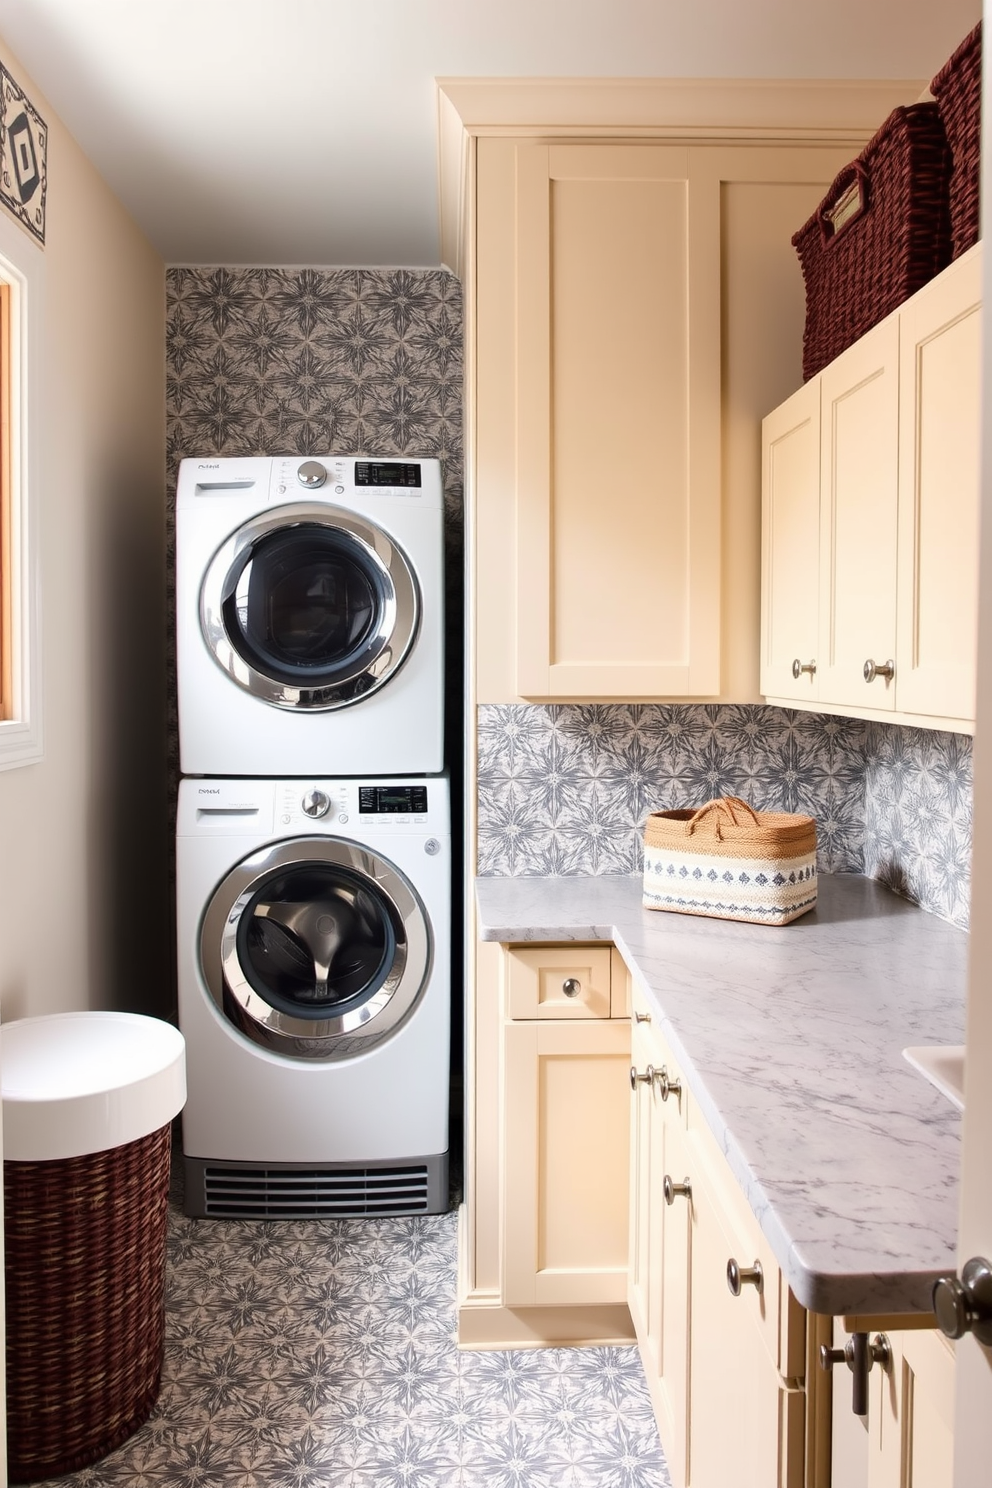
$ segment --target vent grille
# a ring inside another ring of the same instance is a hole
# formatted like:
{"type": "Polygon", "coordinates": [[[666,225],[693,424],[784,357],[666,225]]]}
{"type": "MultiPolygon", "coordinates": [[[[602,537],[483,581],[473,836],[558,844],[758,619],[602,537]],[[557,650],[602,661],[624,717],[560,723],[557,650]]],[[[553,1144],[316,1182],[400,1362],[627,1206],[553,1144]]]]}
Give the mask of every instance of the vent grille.
{"type": "Polygon", "coordinates": [[[298,1169],[204,1165],[203,1169],[205,1216],[274,1219],[419,1214],[429,1211],[428,1172],[427,1165],[395,1168],[298,1169]]]}

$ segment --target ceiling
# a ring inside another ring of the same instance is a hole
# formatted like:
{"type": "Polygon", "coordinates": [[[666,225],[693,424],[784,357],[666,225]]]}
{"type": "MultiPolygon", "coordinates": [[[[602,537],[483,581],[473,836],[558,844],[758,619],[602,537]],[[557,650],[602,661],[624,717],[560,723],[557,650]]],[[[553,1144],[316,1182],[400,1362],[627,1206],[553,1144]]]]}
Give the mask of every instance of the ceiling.
{"type": "Polygon", "coordinates": [[[439,76],[930,78],[979,17],[982,0],[463,0],[0,0],[0,35],[168,263],[375,265],[438,264],[435,78],[439,76]]]}

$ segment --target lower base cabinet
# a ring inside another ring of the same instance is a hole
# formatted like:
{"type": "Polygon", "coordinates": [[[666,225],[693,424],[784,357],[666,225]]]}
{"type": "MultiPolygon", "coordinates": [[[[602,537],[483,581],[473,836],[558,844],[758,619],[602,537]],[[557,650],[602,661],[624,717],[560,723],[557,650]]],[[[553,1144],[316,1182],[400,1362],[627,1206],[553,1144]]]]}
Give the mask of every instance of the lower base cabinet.
{"type": "Polygon", "coordinates": [[[932,1328],[900,1326],[900,1318],[823,1318],[799,1306],[647,1003],[637,991],[615,947],[592,945],[489,947],[481,965],[475,1079],[489,1120],[477,1126],[463,1239],[468,1263],[460,1280],[459,1340],[468,1347],[507,1347],[624,1341],[633,1326],[674,1488],[953,1488],[954,1347],[932,1328]],[[888,1339],[888,1360],[870,1371],[867,1416],[853,1416],[850,1372],[840,1363],[826,1376],[816,1364],[821,1343],[845,1344],[844,1326],[888,1339]]]}
{"type": "Polygon", "coordinates": [[[501,1294],[507,1308],[622,1305],[626,1297],[629,1174],[627,1089],[630,1052],[626,968],[608,945],[509,947],[504,953],[501,1093],[502,1197],[501,1294]]]}
{"type": "MultiPolygon", "coordinates": [[[[854,1415],[851,1407],[850,1378],[845,1368],[834,1368],[832,1415],[832,1488],[953,1488],[954,1345],[933,1328],[894,1328],[892,1318],[875,1320],[883,1327],[871,1328],[872,1319],[857,1320],[875,1339],[881,1332],[888,1345],[888,1358],[883,1367],[874,1364],[869,1375],[868,1414],[862,1418],[854,1415]]],[[[842,1348],[848,1336],[837,1319],[834,1326],[834,1347],[842,1348]]]]}
{"type": "Polygon", "coordinates": [[[635,993],[633,1001],[631,1154],[632,1174],[628,1299],[674,1488],[803,1488],[806,1462],[805,1314],[790,1293],[758,1225],[682,1079],[680,1069],[635,993]]]}

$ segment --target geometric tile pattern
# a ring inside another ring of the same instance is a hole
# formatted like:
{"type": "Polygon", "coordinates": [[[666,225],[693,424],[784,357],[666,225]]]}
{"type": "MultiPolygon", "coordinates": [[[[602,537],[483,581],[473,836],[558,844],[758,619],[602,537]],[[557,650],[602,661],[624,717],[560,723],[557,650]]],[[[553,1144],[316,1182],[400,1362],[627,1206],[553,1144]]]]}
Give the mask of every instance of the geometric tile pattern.
{"type": "Polygon", "coordinates": [[[461,1353],[455,1345],[456,1214],[412,1218],[261,1222],[188,1219],[173,1201],[168,1241],[166,1350],[162,1392],[152,1417],[126,1444],[91,1468],[53,1480],[63,1488],[500,1488],[670,1488],[638,1352],[634,1347],[461,1353]]]}
{"type": "Polygon", "coordinates": [[[969,922],[969,906],[973,791],[972,738],[963,735],[874,723],[868,725],[865,750],[865,801],[864,872],[889,884],[893,889],[965,929],[969,922]]]}
{"type": "Polygon", "coordinates": [[[650,810],[695,807],[718,795],[739,795],[759,809],[801,812],[815,817],[821,871],[868,873],[942,917],[966,926],[970,869],[971,739],[964,736],[755,705],[632,704],[484,705],[479,707],[479,873],[492,876],[640,873],[644,821],[650,810]]]}

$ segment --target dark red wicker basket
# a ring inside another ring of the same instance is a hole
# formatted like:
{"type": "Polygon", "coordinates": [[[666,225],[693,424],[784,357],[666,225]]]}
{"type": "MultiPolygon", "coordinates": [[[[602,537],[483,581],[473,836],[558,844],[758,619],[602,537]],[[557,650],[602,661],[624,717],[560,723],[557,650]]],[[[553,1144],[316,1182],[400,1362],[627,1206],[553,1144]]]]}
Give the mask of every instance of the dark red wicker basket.
{"type": "Polygon", "coordinates": [[[936,103],[922,103],[895,109],[855,161],[841,171],[815,214],[793,237],[802,268],[806,290],[806,316],[803,349],[803,374],[806,381],[949,263],[951,246],[948,196],[950,153],[936,103]]]}
{"type": "Polygon", "coordinates": [[[950,214],[954,258],[958,257],[976,242],[980,235],[981,76],[982,72],[982,27],[980,21],[932,81],[931,90],[937,102],[951,151],[950,214]]]}
{"type": "Polygon", "coordinates": [[[159,1391],[164,1339],[164,1283],[171,1130],[168,1124],[154,1134],[106,1151],[62,1160],[4,1163],[7,1398],[9,1476],[11,1483],[26,1483],[75,1471],[103,1457],[128,1438],[151,1413],[159,1391]]]}

